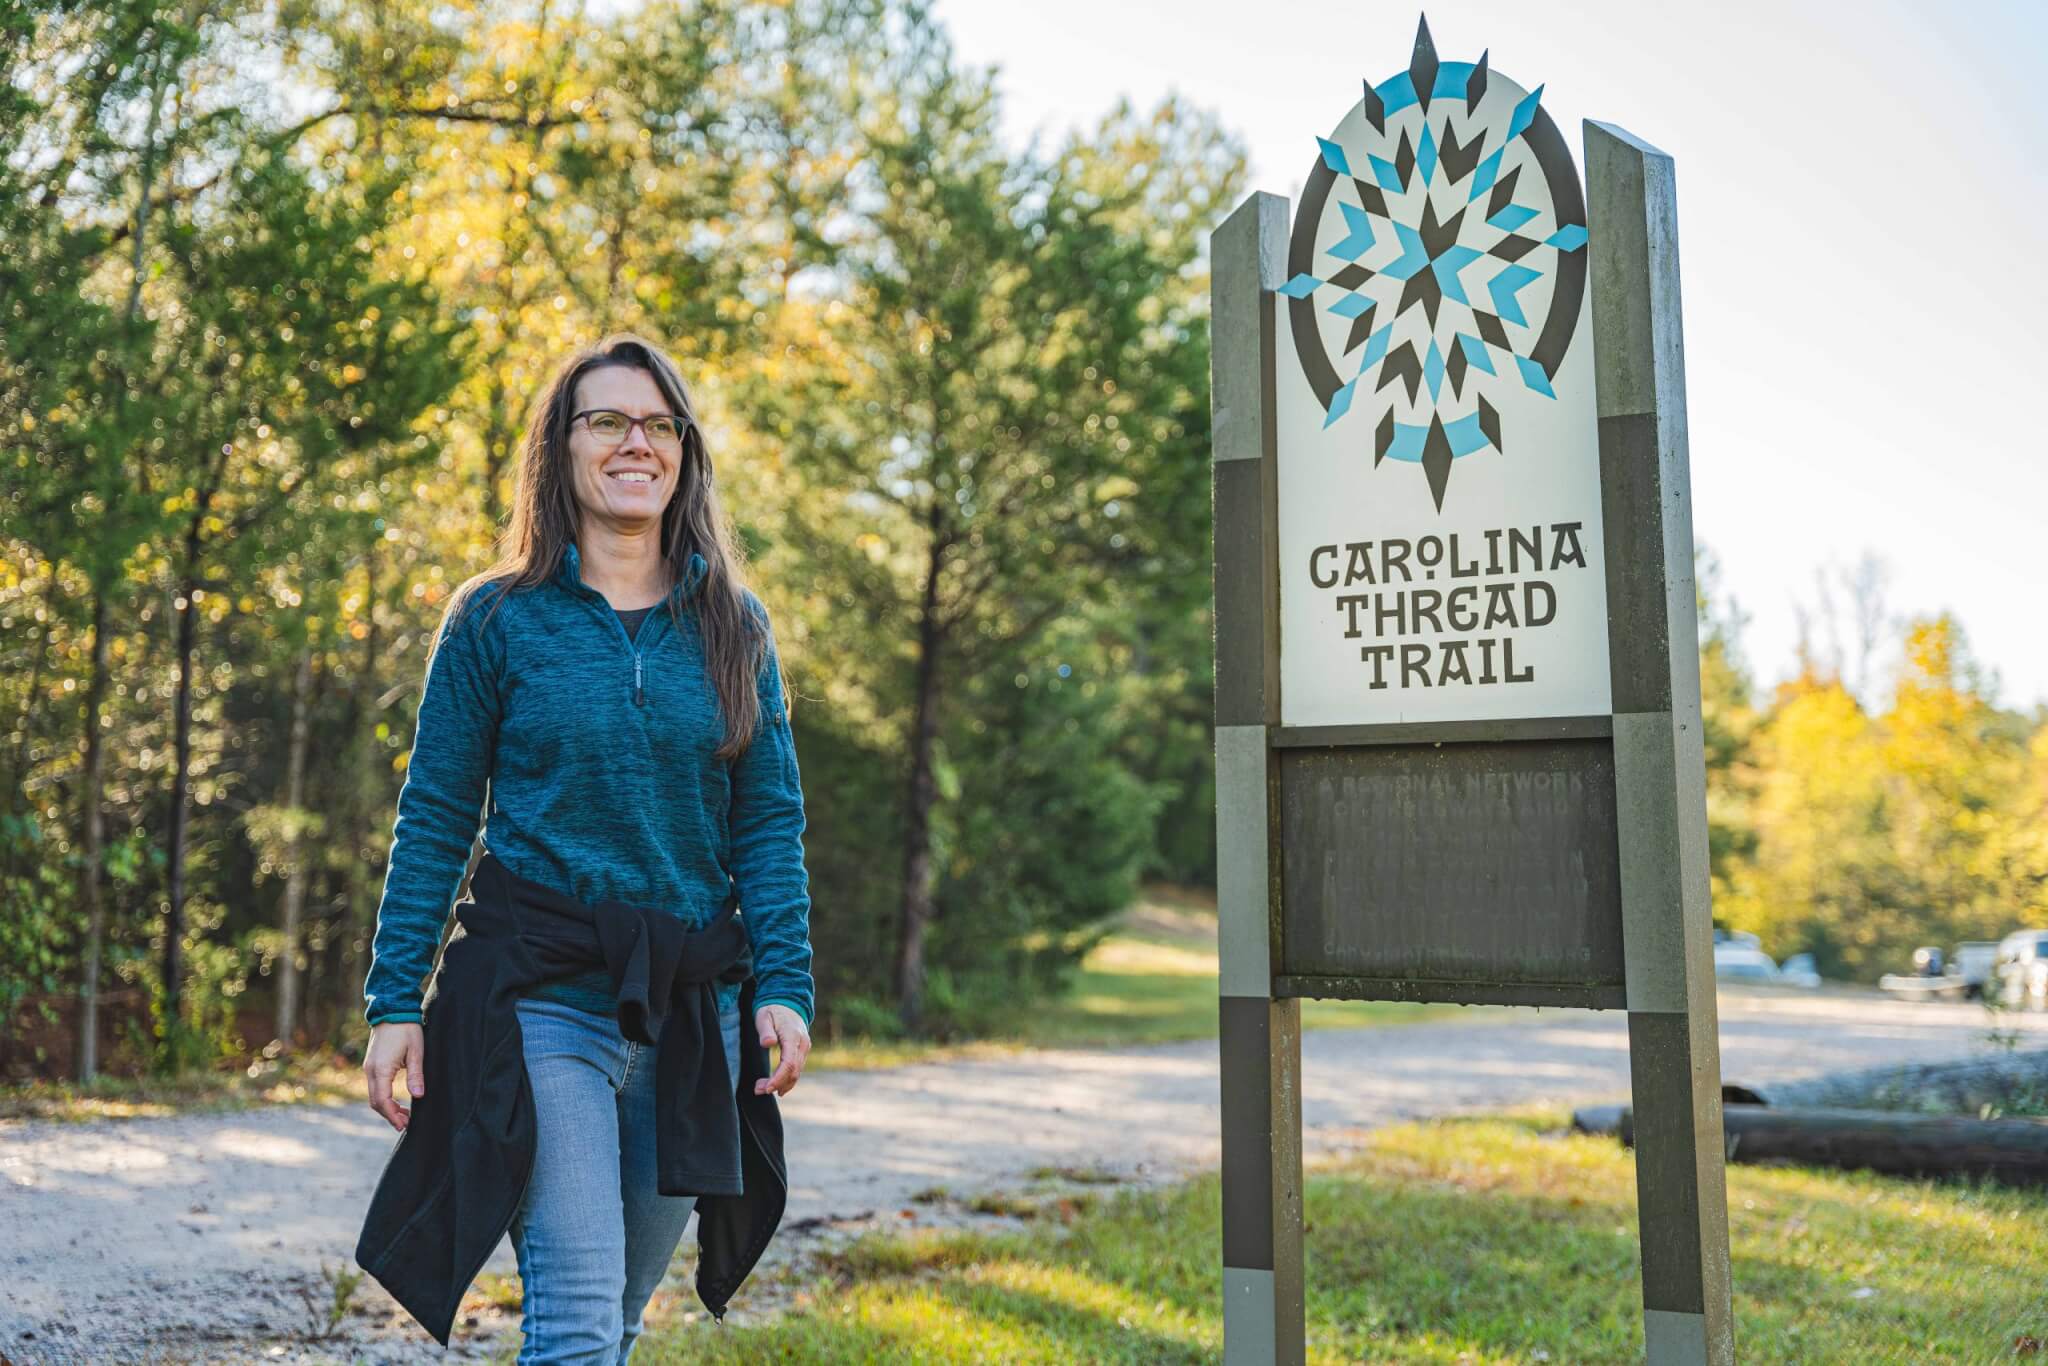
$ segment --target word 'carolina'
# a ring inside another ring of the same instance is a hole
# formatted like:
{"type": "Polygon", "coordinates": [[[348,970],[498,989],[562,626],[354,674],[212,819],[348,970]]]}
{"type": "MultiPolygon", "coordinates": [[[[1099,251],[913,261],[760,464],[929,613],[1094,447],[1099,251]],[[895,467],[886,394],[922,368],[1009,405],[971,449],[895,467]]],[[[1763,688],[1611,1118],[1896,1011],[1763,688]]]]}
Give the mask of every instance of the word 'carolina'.
{"type": "Polygon", "coordinates": [[[1317,546],[1310,552],[1308,565],[1311,582],[1318,588],[1347,587],[1360,583],[1378,586],[1398,581],[1436,580],[1440,571],[1452,579],[1553,570],[1565,567],[1587,567],[1579,534],[1584,524],[1576,522],[1488,530],[1481,534],[1485,545],[1485,559],[1465,557],[1457,532],[1442,537],[1429,535],[1414,539],[1396,538],[1317,546]]]}

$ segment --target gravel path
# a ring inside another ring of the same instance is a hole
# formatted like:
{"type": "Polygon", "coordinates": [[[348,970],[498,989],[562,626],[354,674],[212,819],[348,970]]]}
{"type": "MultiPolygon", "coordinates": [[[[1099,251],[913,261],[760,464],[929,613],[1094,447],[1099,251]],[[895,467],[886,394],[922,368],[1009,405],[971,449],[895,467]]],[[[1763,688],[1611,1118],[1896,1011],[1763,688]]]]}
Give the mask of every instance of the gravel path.
{"type": "MultiPolygon", "coordinates": [[[[303,1104],[240,1114],[67,1124],[0,1122],[0,1362],[203,1361],[401,1361],[440,1355],[425,1335],[367,1278],[338,1338],[307,1344],[308,1294],[325,1299],[321,1267],[348,1266],[363,1210],[395,1135],[365,1107],[303,1104]]],[[[1035,1167],[1105,1168],[1136,1184],[1169,1181],[1218,1162],[1215,1041],[1098,1051],[1045,1050],[992,1061],[917,1064],[878,1072],[812,1072],[783,1103],[792,1191],[783,1231],[727,1317],[740,1324],[773,1312],[798,1280],[804,1255],[872,1227],[994,1222],[964,1209],[962,1197],[1023,1187],[1035,1167]],[[937,1185],[956,1198],[918,1202],[912,1196],[937,1185]]],[[[1363,1129],[1392,1121],[1510,1104],[1625,1099],[1628,1083],[1625,1017],[1615,1012],[1494,1012],[1380,1030],[1311,1031],[1304,1039],[1304,1124],[1311,1157],[1355,1146],[1363,1129]]],[[[1973,1056],[1986,1050],[1987,1013],[1971,1005],[1902,1005],[1864,996],[1776,993],[1721,995],[1724,1080],[1777,1080],[1853,1067],[1973,1056]]],[[[516,1314],[484,1306],[454,1340],[456,1356],[486,1358],[516,1345],[516,1314]]],[[[649,1312],[699,1321],[684,1258],[649,1312]]],[[[2026,1047],[2048,1043],[2048,1017],[2028,1017],[2026,1047]]],[[[486,1270],[516,1272],[507,1241],[486,1270]]]]}

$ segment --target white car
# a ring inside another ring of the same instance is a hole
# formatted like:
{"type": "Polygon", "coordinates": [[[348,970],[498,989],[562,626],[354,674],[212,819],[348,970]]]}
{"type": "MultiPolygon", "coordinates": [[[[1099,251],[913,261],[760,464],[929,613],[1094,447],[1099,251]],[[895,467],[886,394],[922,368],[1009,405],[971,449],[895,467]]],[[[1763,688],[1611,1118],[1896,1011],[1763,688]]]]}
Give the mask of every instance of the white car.
{"type": "Polygon", "coordinates": [[[1776,962],[1758,948],[1740,942],[1725,942],[1714,945],[1714,963],[1716,979],[1723,982],[1750,984],[1781,984],[1782,975],[1776,962]]]}
{"type": "Polygon", "coordinates": [[[1993,968],[1984,988],[1987,996],[1995,992],[2004,1008],[2037,1010],[2048,1008],[2048,930],[2022,930],[2008,935],[1999,943],[1993,968]]]}
{"type": "Polygon", "coordinates": [[[1780,980],[1787,985],[1803,988],[1818,988],[1823,982],[1818,972],[1814,955],[1809,952],[1801,952],[1790,956],[1779,965],[1780,980]]]}
{"type": "Polygon", "coordinates": [[[1999,943],[1995,941],[1966,941],[1958,944],[1950,962],[1963,981],[1965,998],[1981,999],[1996,988],[1995,973],[1999,943]]]}

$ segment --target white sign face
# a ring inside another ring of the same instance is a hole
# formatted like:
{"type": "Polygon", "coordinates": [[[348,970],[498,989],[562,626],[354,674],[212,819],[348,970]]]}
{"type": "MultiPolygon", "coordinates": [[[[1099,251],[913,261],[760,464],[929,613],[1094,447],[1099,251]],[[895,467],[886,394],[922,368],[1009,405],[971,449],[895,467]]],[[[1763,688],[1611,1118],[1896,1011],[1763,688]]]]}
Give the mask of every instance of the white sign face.
{"type": "Polygon", "coordinates": [[[1296,211],[1276,329],[1282,724],[1298,726],[1607,714],[1611,706],[1598,447],[1583,193],[1571,152],[1534,94],[1479,63],[1438,62],[1424,36],[1410,69],[1372,87],[1326,140],[1296,211]]]}

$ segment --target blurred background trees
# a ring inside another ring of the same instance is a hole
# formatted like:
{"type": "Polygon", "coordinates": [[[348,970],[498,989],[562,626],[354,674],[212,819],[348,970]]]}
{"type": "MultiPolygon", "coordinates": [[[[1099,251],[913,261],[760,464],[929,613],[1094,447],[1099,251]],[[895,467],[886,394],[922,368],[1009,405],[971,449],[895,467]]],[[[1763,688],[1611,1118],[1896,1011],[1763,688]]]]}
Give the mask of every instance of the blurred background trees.
{"type": "MultiPolygon", "coordinates": [[[[1107,109],[1055,144],[1005,142],[990,73],[967,67],[914,0],[710,0],[617,9],[494,0],[93,0],[20,0],[0,11],[0,755],[0,1076],[184,1067],[262,1049],[359,1041],[362,980],[427,636],[452,586],[489,561],[531,396],[570,345],[624,327],[665,341],[695,386],[721,483],[784,643],[809,806],[821,1033],[978,1032],[1052,994],[1142,878],[1212,881],[1206,232],[1243,194],[1243,151],[1214,117],[1180,103],[1107,109]]],[[[1890,620],[1870,566],[1821,593],[1801,676],[1764,698],[1740,654],[1740,617],[1703,572],[1702,642],[1718,913],[1780,953],[1812,947],[1827,970],[1872,978],[1918,942],[1984,935],[2048,914],[2048,727],[1991,706],[1956,622],[1890,620]]]]}
{"type": "Polygon", "coordinates": [[[188,1065],[266,1045],[343,1041],[352,1033],[426,636],[449,589],[490,557],[530,396],[569,345],[619,327],[664,339],[694,382],[728,500],[787,645],[810,802],[821,1006],[873,1031],[959,1032],[1057,988],[1101,919],[1126,904],[1141,872],[1205,875],[1207,447],[1205,229],[1238,193],[1243,155],[1211,118],[1180,106],[1107,110],[1093,131],[1050,148],[1004,146],[988,74],[963,68],[922,6],[890,0],[710,1],[591,17],[581,6],[291,0],[277,7],[38,0],[8,12],[0,343],[5,749],[0,1067],[49,1074],[188,1065]]]}
{"type": "Polygon", "coordinates": [[[1732,610],[1719,604],[1702,614],[1702,668],[1716,918],[1730,928],[1754,931],[1775,956],[1810,950],[1824,975],[1868,982],[1905,966],[1915,946],[1997,939],[2014,929],[2048,924],[2048,801],[2048,717],[2003,711],[1986,699],[1996,691],[1970,656],[1963,628],[1953,617],[1897,618],[1882,607],[1882,566],[1868,558],[1854,569],[1818,583],[1797,673],[1760,706],[1734,643],[1740,625],[1732,610]],[[1837,615],[1843,602],[1854,615],[1846,627],[1837,615]]]}

